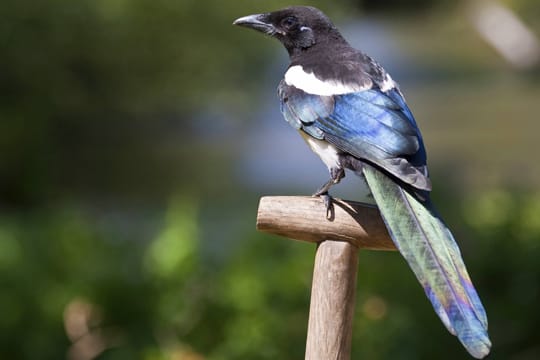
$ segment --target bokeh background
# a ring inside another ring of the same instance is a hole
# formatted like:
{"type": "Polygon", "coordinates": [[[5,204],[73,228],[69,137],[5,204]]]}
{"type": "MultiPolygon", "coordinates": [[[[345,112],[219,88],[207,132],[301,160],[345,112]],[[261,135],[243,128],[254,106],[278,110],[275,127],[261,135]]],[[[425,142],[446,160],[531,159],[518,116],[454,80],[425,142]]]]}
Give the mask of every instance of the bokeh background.
{"type": "MultiPolygon", "coordinates": [[[[257,201],[261,195],[310,194],[327,179],[326,169],[279,115],[276,87],[288,63],[285,52],[276,41],[231,25],[233,19],[290,5],[287,1],[149,0],[2,0],[0,8],[0,359],[142,359],[146,360],[303,359],[314,246],[255,232],[257,201]]],[[[488,312],[494,359],[540,359],[540,158],[537,153],[540,140],[540,3],[536,0],[384,0],[304,1],[327,12],[352,43],[378,59],[399,82],[422,129],[428,150],[436,202],[460,243],[467,264],[488,312]]],[[[459,342],[443,328],[405,262],[395,253],[361,251],[352,359],[469,359],[459,342]]],[[[349,175],[333,194],[355,200],[359,181],[349,175]]]]}

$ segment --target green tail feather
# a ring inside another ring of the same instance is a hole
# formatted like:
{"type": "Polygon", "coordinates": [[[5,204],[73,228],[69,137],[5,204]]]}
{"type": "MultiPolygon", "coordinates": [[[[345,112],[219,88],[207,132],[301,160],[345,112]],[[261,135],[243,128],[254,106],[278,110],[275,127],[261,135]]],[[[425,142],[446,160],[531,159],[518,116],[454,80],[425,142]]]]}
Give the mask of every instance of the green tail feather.
{"type": "Polygon", "coordinates": [[[390,234],[397,248],[406,260],[424,289],[436,312],[450,332],[456,335],[471,355],[477,358],[483,358],[489,353],[491,345],[487,332],[487,319],[485,311],[472,284],[464,264],[458,247],[450,231],[431,206],[429,200],[421,201],[379,170],[367,164],[363,168],[364,175],[390,234]]]}

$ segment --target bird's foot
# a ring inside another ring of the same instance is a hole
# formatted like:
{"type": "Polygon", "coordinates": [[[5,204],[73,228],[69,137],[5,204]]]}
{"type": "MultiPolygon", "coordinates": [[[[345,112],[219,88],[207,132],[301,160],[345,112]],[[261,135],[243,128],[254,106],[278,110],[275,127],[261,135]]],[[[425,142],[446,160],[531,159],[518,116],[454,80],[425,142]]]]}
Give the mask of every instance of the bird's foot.
{"type": "Polygon", "coordinates": [[[326,209],[326,218],[329,220],[333,219],[334,215],[333,197],[326,193],[320,195],[321,199],[322,199],[326,209]]]}
{"type": "Polygon", "coordinates": [[[313,195],[314,197],[317,196],[321,198],[326,208],[326,215],[327,219],[332,219],[334,214],[333,203],[333,199],[328,192],[331,187],[332,186],[340,182],[340,181],[345,175],[343,168],[336,168],[338,167],[330,169],[331,179],[318,189],[313,195]]]}
{"type": "Polygon", "coordinates": [[[313,196],[320,196],[324,194],[327,194],[329,190],[333,185],[338,184],[343,177],[345,177],[345,171],[341,168],[336,168],[338,167],[330,169],[330,172],[331,178],[314,193],[313,196]]]}
{"type": "Polygon", "coordinates": [[[333,201],[333,197],[329,195],[328,191],[326,191],[320,192],[320,190],[313,194],[314,197],[320,197],[324,204],[326,209],[326,218],[330,220],[331,219],[332,219],[334,214],[333,201]]]}
{"type": "Polygon", "coordinates": [[[320,196],[320,197],[326,194],[327,195],[330,188],[334,183],[334,181],[335,180],[331,179],[322,186],[314,193],[313,194],[314,197],[320,196]]]}

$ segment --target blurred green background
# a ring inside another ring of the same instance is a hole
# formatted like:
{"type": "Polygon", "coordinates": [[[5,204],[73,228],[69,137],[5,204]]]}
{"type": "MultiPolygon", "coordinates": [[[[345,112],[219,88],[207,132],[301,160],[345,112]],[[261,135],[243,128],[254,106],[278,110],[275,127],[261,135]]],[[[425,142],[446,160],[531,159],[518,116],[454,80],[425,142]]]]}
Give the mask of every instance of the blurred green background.
{"type": "MultiPolygon", "coordinates": [[[[3,0],[0,6],[0,359],[142,359],[146,360],[303,359],[314,246],[258,233],[254,228],[258,197],[271,194],[309,194],[327,179],[326,169],[281,118],[275,89],[288,63],[284,51],[276,41],[231,25],[235,18],[291,5],[285,1],[149,0],[3,0]]],[[[321,8],[331,16],[354,45],[376,57],[399,82],[422,129],[428,150],[436,203],[454,232],[489,316],[494,359],[540,359],[540,161],[535,154],[540,137],[539,115],[540,85],[538,38],[540,31],[540,5],[537,0],[475,1],[426,0],[404,1],[304,1],[321,8]],[[498,48],[497,39],[503,39],[511,55],[498,48]],[[488,34],[495,34],[495,46],[488,34]]],[[[457,340],[446,332],[402,258],[395,253],[361,252],[352,359],[469,359],[457,340]]],[[[333,194],[355,200],[358,180],[349,175],[333,194]]]]}

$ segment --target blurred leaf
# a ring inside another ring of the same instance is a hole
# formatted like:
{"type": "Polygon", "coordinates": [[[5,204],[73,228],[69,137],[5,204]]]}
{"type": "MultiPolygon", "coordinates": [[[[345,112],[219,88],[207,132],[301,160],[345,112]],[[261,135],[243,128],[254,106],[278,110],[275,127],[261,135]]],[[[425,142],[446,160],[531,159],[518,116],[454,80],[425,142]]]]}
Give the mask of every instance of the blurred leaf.
{"type": "Polygon", "coordinates": [[[169,279],[175,277],[183,277],[193,271],[196,264],[195,258],[197,253],[198,242],[197,219],[198,207],[194,200],[189,198],[173,197],[170,205],[165,217],[165,224],[163,229],[152,242],[147,251],[145,261],[146,267],[149,272],[158,278],[169,279]]]}

